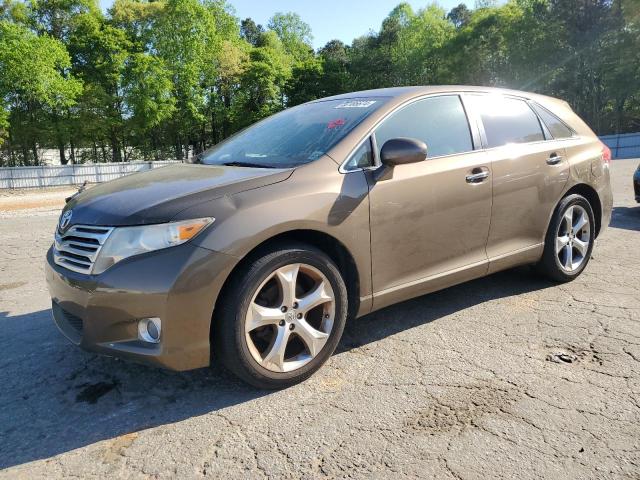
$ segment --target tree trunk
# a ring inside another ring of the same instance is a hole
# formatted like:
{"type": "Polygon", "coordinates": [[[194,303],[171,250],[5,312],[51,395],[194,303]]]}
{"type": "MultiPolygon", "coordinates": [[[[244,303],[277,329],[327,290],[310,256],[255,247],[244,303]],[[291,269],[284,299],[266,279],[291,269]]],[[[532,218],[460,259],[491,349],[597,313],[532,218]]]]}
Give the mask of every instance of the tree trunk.
{"type": "Polygon", "coordinates": [[[106,148],[104,142],[101,142],[100,149],[101,147],[102,157],[102,162],[106,163],[107,161],[107,155],[106,148]]]}
{"type": "Polygon", "coordinates": [[[211,139],[214,145],[218,143],[218,137],[216,127],[216,123],[215,110],[212,109],[211,116],[211,139]]]}
{"type": "Polygon", "coordinates": [[[222,124],[223,125],[223,129],[222,136],[223,134],[223,139],[227,138],[230,134],[229,129],[230,131],[229,113],[231,106],[231,100],[230,95],[226,94],[223,96],[225,109],[225,113],[222,124]]]}
{"type": "Polygon", "coordinates": [[[175,150],[176,160],[183,160],[183,152],[181,138],[179,134],[176,139],[175,146],[175,150]]]}
{"type": "Polygon", "coordinates": [[[6,164],[2,166],[7,166],[9,167],[13,166],[13,154],[10,140],[6,142],[6,145],[7,157],[6,164]]]}
{"type": "Polygon", "coordinates": [[[66,165],[68,162],[66,158],[65,150],[65,146],[62,142],[61,144],[59,139],[58,143],[58,147],[60,160],[61,165],[66,165]]]}
{"type": "Polygon", "coordinates": [[[56,140],[59,153],[59,159],[61,165],[66,165],[68,162],[66,155],[65,149],[66,143],[63,137],[62,130],[60,126],[60,116],[56,108],[52,112],[55,135],[56,140]]]}
{"type": "Polygon", "coordinates": [[[73,140],[74,139],[70,139],[70,157],[71,163],[76,164],[75,150],[75,146],[73,140]]]}
{"type": "Polygon", "coordinates": [[[157,138],[155,129],[151,131],[151,139],[153,154],[155,161],[159,161],[160,160],[159,155],[157,138]]]}
{"type": "Polygon", "coordinates": [[[15,154],[12,146],[13,144],[13,137],[11,131],[11,129],[8,130],[8,135],[7,148],[9,157],[8,158],[8,166],[16,166],[17,162],[15,158],[15,154]]]}
{"type": "Polygon", "coordinates": [[[110,137],[112,152],[112,162],[117,163],[122,162],[122,159],[120,145],[117,133],[113,127],[111,130],[111,139],[110,137]]]}
{"type": "Polygon", "coordinates": [[[36,142],[33,142],[32,149],[33,151],[34,161],[33,165],[39,165],[39,158],[38,153],[37,146],[36,142]]]}
{"type": "Polygon", "coordinates": [[[624,105],[626,101],[626,97],[618,98],[616,102],[615,129],[615,134],[620,134],[624,112],[624,105]]]}
{"type": "Polygon", "coordinates": [[[122,136],[122,141],[123,159],[125,162],[129,161],[129,157],[127,153],[127,144],[125,134],[124,136],[124,132],[122,136]]]}

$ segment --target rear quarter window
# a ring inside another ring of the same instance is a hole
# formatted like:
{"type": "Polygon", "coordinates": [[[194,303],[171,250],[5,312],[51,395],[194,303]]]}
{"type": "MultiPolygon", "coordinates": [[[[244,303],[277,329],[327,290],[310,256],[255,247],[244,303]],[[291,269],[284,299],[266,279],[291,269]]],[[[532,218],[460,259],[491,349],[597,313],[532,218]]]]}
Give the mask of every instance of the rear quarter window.
{"type": "Polygon", "coordinates": [[[569,127],[557,117],[540,105],[533,104],[534,109],[548,129],[554,139],[561,139],[573,137],[573,133],[569,127]]]}

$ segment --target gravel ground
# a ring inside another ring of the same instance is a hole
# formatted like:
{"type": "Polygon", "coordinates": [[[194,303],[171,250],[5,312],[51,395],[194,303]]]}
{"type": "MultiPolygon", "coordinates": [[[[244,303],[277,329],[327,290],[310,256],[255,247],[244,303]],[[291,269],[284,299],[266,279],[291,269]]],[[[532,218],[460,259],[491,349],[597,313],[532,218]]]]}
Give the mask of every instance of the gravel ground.
{"type": "Polygon", "coordinates": [[[10,217],[19,217],[27,214],[28,216],[43,215],[58,215],[65,203],[65,198],[70,196],[78,191],[78,187],[67,186],[42,189],[20,189],[12,190],[4,189],[0,190],[0,219],[10,217]]]}
{"type": "Polygon", "coordinates": [[[148,478],[257,478],[269,476],[288,478],[519,478],[640,478],[640,207],[635,204],[630,179],[638,161],[614,161],[613,170],[615,209],[611,227],[601,236],[589,267],[577,281],[560,287],[537,277],[526,268],[509,271],[397,305],[350,323],[338,351],[320,372],[304,384],[279,392],[254,391],[215,367],[186,373],[166,372],[82,352],[63,339],[49,318],[49,300],[43,278],[43,257],[51,241],[56,215],[26,212],[0,219],[0,466],[0,478],[105,477],[148,478]]]}

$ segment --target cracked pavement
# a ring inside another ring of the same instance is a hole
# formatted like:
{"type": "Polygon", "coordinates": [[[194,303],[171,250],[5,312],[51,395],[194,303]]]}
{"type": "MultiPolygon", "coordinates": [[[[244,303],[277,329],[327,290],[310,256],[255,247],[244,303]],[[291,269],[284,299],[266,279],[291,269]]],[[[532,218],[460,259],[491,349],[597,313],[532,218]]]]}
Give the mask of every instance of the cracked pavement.
{"type": "Polygon", "coordinates": [[[259,391],[245,385],[217,367],[175,374],[84,352],[66,341],[49,318],[49,299],[43,277],[44,254],[51,242],[59,207],[0,216],[0,478],[193,478],[204,477],[221,478],[433,478],[474,479],[497,478],[640,478],[640,207],[634,201],[631,178],[638,160],[616,160],[612,165],[615,206],[611,227],[598,240],[593,259],[581,277],[570,284],[555,285],[533,274],[529,268],[518,268],[396,305],[348,324],[339,349],[319,373],[303,384],[278,392],[259,391]]]}

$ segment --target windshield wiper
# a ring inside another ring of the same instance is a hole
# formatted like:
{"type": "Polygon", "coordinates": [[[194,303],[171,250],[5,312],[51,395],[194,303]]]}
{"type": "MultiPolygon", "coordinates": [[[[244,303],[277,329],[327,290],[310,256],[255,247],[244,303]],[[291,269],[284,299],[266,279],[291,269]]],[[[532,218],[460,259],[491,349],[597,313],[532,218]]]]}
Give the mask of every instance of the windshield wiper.
{"type": "Polygon", "coordinates": [[[246,167],[259,168],[276,168],[275,166],[249,162],[241,161],[235,161],[231,162],[227,162],[222,164],[222,165],[227,166],[246,167]]]}

